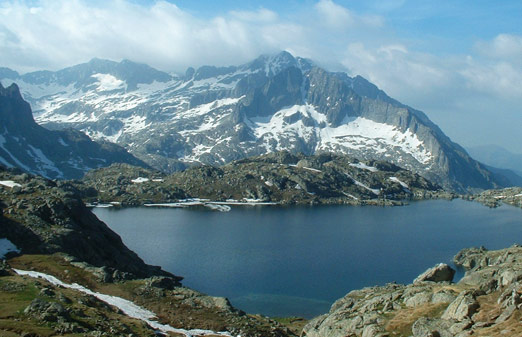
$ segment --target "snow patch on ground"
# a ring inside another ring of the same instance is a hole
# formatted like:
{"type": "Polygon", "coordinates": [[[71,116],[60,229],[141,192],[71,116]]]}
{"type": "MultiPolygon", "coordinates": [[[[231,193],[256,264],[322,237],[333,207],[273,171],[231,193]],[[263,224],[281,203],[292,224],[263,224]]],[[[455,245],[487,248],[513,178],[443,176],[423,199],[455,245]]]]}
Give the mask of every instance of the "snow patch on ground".
{"type": "Polygon", "coordinates": [[[227,212],[231,210],[230,205],[236,205],[243,206],[248,205],[252,206],[257,205],[278,205],[274,202],[264,202],[258,199],[253,199],[243,198],[243,201],[240,201],[232,199],[228,199],[225,201],[211,201],[208,199],[203,199],[195,198],[193,199],[189,199],[179,200],[179,202],[169,203],[154,203],[144,204],[145,207],[158,207],[179,208],[183,208],[195,206],[202,206],[207,207],[211,209],[223,212],[227,212]]]}
{"type": "Polygon", "coordinates": [[[295,164],[289,164],[290,167],[293,167],[305,169],[313,172],[319,173],[323,172],[321,170],[313,168],[301,166],[299,166],[295,164]]]}
{"type": "Polygon", "coordinates": [[[346,174],[356,185],[361,187],[371,192],[376,195],[379,195],[380,193],[380,189],[376,189],[368,187],[368,186],[361,182],[357,180],[347,173],[346,174]]]}
{"type": "Polygon", "coordinates": [[[387,178],[391,181],[398,183],[403,187],[407,189],[410,187],[405,183],[400,180],[396,177],[392,177],[394,176],[387,178]]]}
{"type": "Polygon", "coordinates": [[[148,182],[149,180],[149,178],[141,177],[139,177],[130,181],[133,183],[141,183],[148,182]]]}
{"type": "Polygon", "coordinates": [[[345,192],[341,192],[346,196],[349,197],[355,200],[357,200],[359,199],[351,194],[345,192]]]}
{"type": "Polygon", "coordinates": [[[76,283],[72,284],[65,283],[53,276],[48,274],[32,271],[27,271],[16,269],[12,269],[19,275],[28,276],[35,278],[41,278],[55,285],[66,288],[75,290],[95,297],[108,304],[116,307],[126,315],[130,317],[144,321],[153,328],[166,333],[171,332],[181,334],[188,337],[197,336],[205,336],[212,335],[227,336],[231,337],[232,335],[227,332],[216,332],[208,330],[198,329],[189,330],[181,329],[177,329],[166,324],[162,324],[155,320],[156,316],[153,312],[141,307],[130,301],[117,296],[113,296],[91,291],[91,290],[76,283]]]}
{"type": "Polygon", "coordinates": [[[372,166],[369,166],[361,162],[357,163],[350,163],[349,165],[356,168],[363,169],[373,172],[375,172],[379,171],[378,169],[372,166]]]}
{"type": "Polygon", "coordinates": [[[6,180],[4,181],[0,181],[0,185],[2,185],[10,188],[17,187],[21,187],[22,185],[11,180],[6,180]]]}
{"type": "Polygon", "coordinates": [[[0,238],[0,259],[3,259],[7,253],[12,252],[20,253],[20,250],[9,240],[5,238],[0,238]]]}

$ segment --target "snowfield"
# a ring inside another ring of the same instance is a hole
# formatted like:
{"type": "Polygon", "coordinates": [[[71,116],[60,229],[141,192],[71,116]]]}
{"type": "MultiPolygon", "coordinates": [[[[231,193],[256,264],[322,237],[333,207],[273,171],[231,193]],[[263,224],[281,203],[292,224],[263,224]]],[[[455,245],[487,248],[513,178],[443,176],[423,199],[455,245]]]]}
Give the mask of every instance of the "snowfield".
{"type": "Polygon", "coordinates": [[[278,151],[285,149],[285,146],[281,144],[281,140],[302,138],[306,141],[317,140],[316,150],[333,150],[341,148],[354,149],[365,149],[370,148],[379,153],[385,152],[389,148],[398,147],[404,152],[409,154],[422,164],[427,164],[432,159],[432,155],[414,133],[410,131],[402,132],[395,127],[387,124],[377,122],[361,117],[354,118],[346,117],[337,128],[328,125],[326,115],[318,112],[314,106],[307,104],[305,105],[296,105],[279,111],[269,118],[263,117],[250,118],[248,125],[258,139],[262,139],[268,148],[272,148],[272,144],[278,144],[273,150],[278,151]]]}

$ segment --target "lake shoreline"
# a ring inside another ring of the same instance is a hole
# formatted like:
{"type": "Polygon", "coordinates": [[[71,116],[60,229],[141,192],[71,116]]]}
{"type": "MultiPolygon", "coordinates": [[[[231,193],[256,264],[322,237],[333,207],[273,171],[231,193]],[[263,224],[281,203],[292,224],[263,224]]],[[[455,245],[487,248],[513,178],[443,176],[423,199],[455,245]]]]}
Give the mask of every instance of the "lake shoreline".
{"type": "MultiPolygon", "coordinates": [[[[184,284],[205,293],[229,298],[234,305],[248,312],[256,312],[271,316],[298,316],[311,317],[321,313],[263,311],[251,306],[256,297],[248,296],[249,289],[240,286],[238,295],[217,289],[215,285],[232,279],[234,285],[249,285],[253,279],[243,279],[241,275],[253,275],[258,288],[251,293],[263,293],[274,302],[266,303],[267,307],[291,307],[290,301],[281,301],[286,296],[294,297],[297,304],[301,298],[331,302],[350,289],[356,289],[373,284],[383,284],[394,281],[406,283],[425,268],[427,263],[451,262],[452,255],[461,248],[482,245],[496,249],[512,245],[510,238],[519,236],[521,230],[513,224],[520,211],[510,206],[491,209],[474,202],[459,199],[451,200],[438,200],[415,201],[407,207],[344,207],[340,205],[320,205],[233,207],[233,212],[219,214],[202,208],[93,208],[93,212],[121,236],[125,243],[148,263],[162,266],[165,270],[184,276],[184,284]],[[296,288],[290,274],[297,280],[313,277],[315,286],[292,294],[279,293],[279,287],[296,288]],[[352,285],[329,285],[330,274],[353,283],[350,271],[357,273],[359,280],[352,285]],[[362,260],[366,256],[373,256],[378,265],[369,265],[357,272],[364,265],[353,259],[355,255],[362,260]],[[377,280],[369,276],[371,270],[380,270],[379,274],[387,273],[388,277],[377,280]],[[474,223],[473,227],[484,235],[470,235],[464,223],[474,223]],[[325,297],[323,290],[329,288],[335,289],[336,293],[325,297]],[[347,245],[353,247],[353,251],[337,250],[347,245]],[[321,270],[321,264],[331,265],[330,269],[321,270]],[[205,285],[203,281],[215,277],[214,281],[205,285]],[[159,232],[158,236],[150,237],[149,232],[159,232]],[[453,237],[449,247],[445,237],[453,237]],[[299,238],[306,241],[290,240],[298,234],[299,238]],[[119,217],[120,226],[113,223],[119,217]],[[401,268],[406,274],[396,274],[401,268]],[[157,253],[149,252],[152,245],[157,253]],[[371,223],[365,224],[366,219],[373,219],[371,223]],[[408,252],[415,252],[412,260],[408,252]],[[500,227],[494,228],[493,224],[498,222],[500,227]],[[491,221],[496,217],[500,217],[499,221],[491,221]],[[372,246],[381,248],[376,251],[372,246]]],[[[325,304],[322,313],[330,306],[325,304]]]]}

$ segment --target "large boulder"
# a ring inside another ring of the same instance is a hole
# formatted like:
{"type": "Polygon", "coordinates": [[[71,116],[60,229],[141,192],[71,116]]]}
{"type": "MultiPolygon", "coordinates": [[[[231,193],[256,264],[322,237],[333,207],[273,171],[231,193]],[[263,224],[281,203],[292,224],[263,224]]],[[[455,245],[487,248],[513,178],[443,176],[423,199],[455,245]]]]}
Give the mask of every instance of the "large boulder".
{"type": "Polygon", "coordinates": [[[443,282],[451,282],[455,274],[455,270],[448,265],[443,263],[441,263],[427,270],[416,278],[412,283],[424,282],[422,281],[443,282]]]}
{"type": "Polygon", "coordinates": [[[474,295],[471,291],[465,291],[461,293],[457,297],[447,308],[441,317],[443,319],[449,320],[462,321],[465,319],[471,318],[474,313],[476,313],[479,308],[479,304],[474,295]]]}

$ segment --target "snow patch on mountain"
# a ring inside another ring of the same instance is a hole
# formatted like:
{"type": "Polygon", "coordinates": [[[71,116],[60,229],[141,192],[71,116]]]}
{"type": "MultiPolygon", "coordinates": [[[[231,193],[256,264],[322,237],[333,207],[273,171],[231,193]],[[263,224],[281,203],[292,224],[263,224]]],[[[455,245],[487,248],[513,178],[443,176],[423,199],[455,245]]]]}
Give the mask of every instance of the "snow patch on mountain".
{"type": "MultiPolygon", "coordinates": [[[[12,159],[17,166],[27,171],[31,170],[29,167],[24,164],[15,156],[5,147],[6,143],[6,138],[2,135],[0,135],[0,148],[4,151],[5,151],[8,156],[12,159]]],[[[13,167],[13,165],[8,163],[7,158],[2,158],[2,162],[6,164],[7,167],[13,167]]]]}
{"type": "Polygon", "coordinates": [[[375,172],[379,171],[376,167],[370,166],[367,165],[361,162],[357,163],[351,163],[350,166],[361,169],[363,169],[367,170],[371,172],[375,172]]]}
{"type": "Polygon", "coordinates": [[[319,113],[314,106],[308,104],[304,105],[296,105],[279,111],[269,117],[260,117],[250,118],[248,125],[253,131],[256,137],[263,140],[267,147],[277,152],[286,148],[281,140],[302,138],[307,142],[316,139],[316,150],[334,151],[340,148],[355,149],[366,149],[370,148],[379,153],[384,153],[391,147],[396,147],[405,153],[409,154],[422,164],[426,164],[432,159],[432,155],[414,133],[409,130],[402,132],[395,126],[377,122],[361,117],[346,117],[336,128],[328,124],[326,115],[319,113]],[[271,144],[276,144],[274,148],[271,144]]]}
{"type": "Polygon", "coordinates": [[[63,178],[64,176],[63,172],[56,167],[55,163],[48,158],[42,151],[42,150],[28,144],[29,149],[27,152],[34,160],[37,166],[37,172],[44,176],[48,176],[48,171],[53,171],[57,173],[57,178],[63,178]]]}

